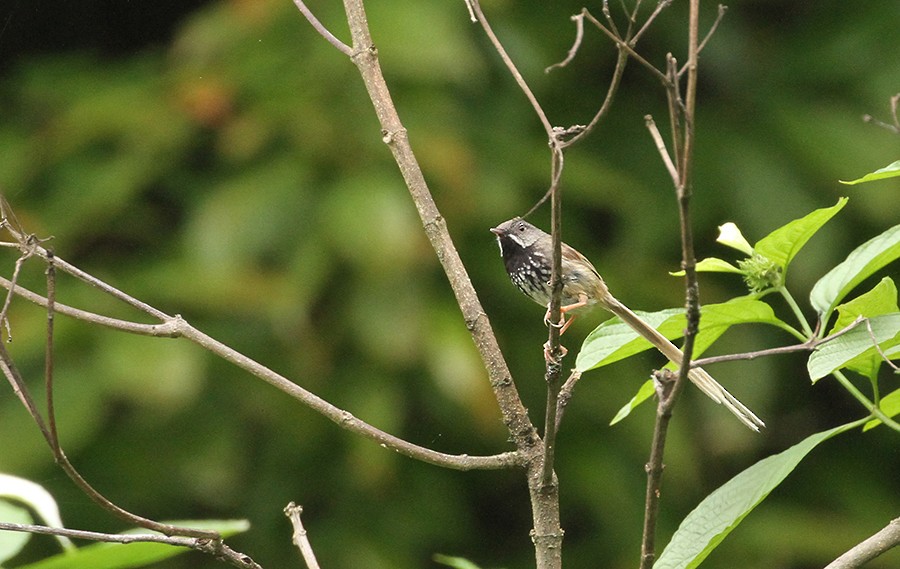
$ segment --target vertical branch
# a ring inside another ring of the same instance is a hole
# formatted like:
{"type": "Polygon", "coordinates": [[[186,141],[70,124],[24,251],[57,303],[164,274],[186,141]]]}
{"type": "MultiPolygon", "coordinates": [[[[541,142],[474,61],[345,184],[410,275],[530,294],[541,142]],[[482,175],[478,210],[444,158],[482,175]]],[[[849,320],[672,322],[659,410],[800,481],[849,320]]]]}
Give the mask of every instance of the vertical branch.
{"type": "Polygon", "coordinates": [[[556,484],[554,473],[555,444],[557,428],[557,412],[560,389],[562,384],[561,377],[562,367],[558,358],[562,356],[559,343],[560,329],[556,324],[561,318],[561,298],[563,286],[561,260],[561,194],[558,176],[561,172],[563,160],[562,150],[554,145],[552,162],[553,182],[551,189],[551,222],[552,254],[551,277],[550,281],[552,294],[549,308],[550,320],[548,344],[548,352],[550,356],[547,360],[545,376],[547,387],[544,438],[544,455],[541,481],[541,485],[545,487],[556,484]]]}
{"type": "MultiPolygon", "coordinates": [[[[698,285],[689,205],[692,193],[692,167],[699,44],[699,0],[690,0],[688,41],[687,82],[684,101],[680,99],[678,70],[674,58],[669,54],[667,69],[667,94],[673,134],[674,161],[675,171],[672,171],[672,159],[666,161],[666,153],[660,137],[654,136],[668,166],[673,178],[678,203],[682,249],[682,266],[685,272],[687,326],[683,348],[683,364],[673,382],[668,374],[657,376],[658,403],[650,456],[645,468],[648,476],[640,564],[640,569],[652,569],[655,559],[655,537],[660,498],[665,446],[668,428],[674,406],[686,383],[700,318],[698,285]]],[[[649,128],[653,121],[648,121],[649,128]]]]}
{"type": "Polygon", "coordinates": [[[48,248],[46,273],[47,279],[47,333],[45,353],[45,388],[50,440],[48,441],[55,454],[60,452],[58,435],[55,417],[55,410],[53,393],[54,361],[54,328],[55,306],[55,278],[54,255],[48,248]]]}

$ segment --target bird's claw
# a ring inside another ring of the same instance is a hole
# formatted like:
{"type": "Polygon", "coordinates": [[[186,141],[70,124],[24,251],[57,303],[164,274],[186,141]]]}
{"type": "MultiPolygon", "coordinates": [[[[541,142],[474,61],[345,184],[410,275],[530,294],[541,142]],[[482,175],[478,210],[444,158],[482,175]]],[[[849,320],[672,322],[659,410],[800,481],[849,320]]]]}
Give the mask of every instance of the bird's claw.
{"type": "Polygon", "coordinates": [[[558,349],[559,356],[555,357],[551,350],[551,346],[549,341],[544,344],[543,349],[545,360],[547,364],[559,365],[561,359],[567,355],[568,351],[564,346],[560,345],[558,346],[559,350],[558,349]]]}

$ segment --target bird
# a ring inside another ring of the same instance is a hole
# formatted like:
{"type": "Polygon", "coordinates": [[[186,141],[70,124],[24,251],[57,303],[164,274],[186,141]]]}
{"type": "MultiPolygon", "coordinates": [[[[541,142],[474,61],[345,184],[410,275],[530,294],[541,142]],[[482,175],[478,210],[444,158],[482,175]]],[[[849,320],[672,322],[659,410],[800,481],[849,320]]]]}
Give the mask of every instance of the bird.
{"type": "MultiPolygon", "coordinates": [[[[551,325],[560,326],[560,335],[570,326],[576,315],[589,311],[598,305],[618,317],[651,344],[672,362],[679,366],[683,365],[683,354],[679,348],[612,295],[596,268],[585,256],[569,245],[561,243],[561,270],[562,286],[560,311],[562,320],[551,325]]],[[[509,279],[520,291],[537,303],[548,308],[545,322],[549,323],[549,305],[551,297],[552,236],[521,218],[516,217],[489,229],[496,237],[509,279]]],[[[765,426],[764,422],[713,378],[710,374],[700,367],[692,367],[688,373],[689,379],[712,400],[724,406],[749,428],[756,431],[765,426]]]]}

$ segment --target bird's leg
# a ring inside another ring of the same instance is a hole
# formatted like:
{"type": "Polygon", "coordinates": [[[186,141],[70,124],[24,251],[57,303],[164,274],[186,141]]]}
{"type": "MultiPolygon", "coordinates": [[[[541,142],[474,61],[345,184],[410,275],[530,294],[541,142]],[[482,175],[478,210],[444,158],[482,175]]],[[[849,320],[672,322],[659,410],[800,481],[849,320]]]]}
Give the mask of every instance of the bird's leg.
{"type": "MultiPolygon", "coordinates": [[[[544,344],[543,348],[545,360],[548,364],[559,364],[559,360],[552,355],[550,348],[550,343],[549,341],[544,344]]],[[[560,352],[560,358],[565,357],[568,352],[568,349],[561,345],[559,346],[560,352]]]]}
{"type": "Polygon", "coordinates": [[[560,307],[560,321],[557,323],[550,322],[550,310],[549,305],[544,318],[544,323],[549,326],[560,328],[560,335],[564,334],[564,333],[576,318],[576,315],[573,315],[566,321],[566,314],[571,311],[581,308],[589,304],[587,295],[582,293],[579,297],[579,301],[575,303],[560,307]]]}

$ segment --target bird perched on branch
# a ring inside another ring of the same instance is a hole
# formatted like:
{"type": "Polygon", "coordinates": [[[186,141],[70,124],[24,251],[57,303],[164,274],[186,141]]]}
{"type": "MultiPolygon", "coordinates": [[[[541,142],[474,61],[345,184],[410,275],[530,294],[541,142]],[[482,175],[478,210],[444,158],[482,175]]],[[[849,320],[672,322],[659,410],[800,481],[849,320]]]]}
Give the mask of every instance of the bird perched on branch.
{"type": "MultiPolygon", "coordinates": [[[[647,340],[672,362],[680,366],[683,362],[683,355],[680,349],[614,297],[598,272],[588,259],[569,245],[561,243],[561,275],[562,283],[561,306],[562,321],[550,325],[561,326],[560,335],[568,328],[577,314],[587,311],[598,305],[615,315],[647,340]]],[[[539,304],[548,308],[545,320],[549,323],[549,306],[551,295],[552,236],[520,218],[513,218],[491,229],[496,236],[507,272],[511,280],[521,292],[539,304]]],[[[695,367],[690,369],[688,376],[691,381],[715,402],[723,405],[743,423],[755,431],[764,426],[763,421],[731,394],[703,369],[695,367]]]]}

